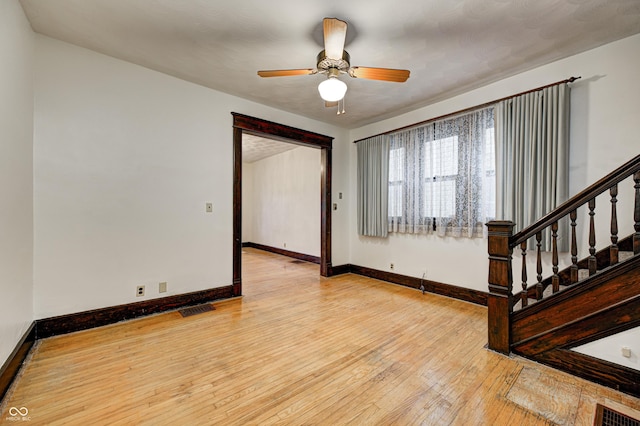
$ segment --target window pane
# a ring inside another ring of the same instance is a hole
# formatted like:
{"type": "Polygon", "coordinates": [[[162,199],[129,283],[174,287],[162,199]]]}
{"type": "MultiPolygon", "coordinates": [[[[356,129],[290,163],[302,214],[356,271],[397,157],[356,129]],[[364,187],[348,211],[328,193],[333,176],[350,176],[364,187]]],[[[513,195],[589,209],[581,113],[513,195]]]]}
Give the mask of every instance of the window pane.
{"type": "Polygon", "coordinates": [[[402,189],[401,185],[390,184],[388,194],[389,199],[388,202],[388,206],[389,216],[397,217],[402,215],[402,189]]]}
{"type": "Polygon", "coordinates": [[[496,215],[496,186],[495,173],[491,176],[487,176],[484,180],[483,184],[484,204],[484,211],[487,218],[491,219],[495,219],[496,215]]]}
{"type": "Polygon", "coordinates": [[[390,150],[389,155],[389,178],[390,182],[394,182],[403,180],[404,174],[404,148],[399,148],[390,150]]]}
{"type": "Polygon", "coordinates": [[[485,170],[495,173],[495,147],[494,132],[494,128],[487,128],[485,134],[485,170]]]}
{"type": "Polygon", "coordinates": [[[456,203],[456,182],[452,179],[437,181],[433,181],[432,179],[425,182],[424,189],[424,194],[423,209],[425,217],[429,218],[436,217],[449,217],[454,216],[456,203]]]}
{"type": "Polygon", "coordinates": [[[458,174],[458,136],[452,136],[447,138],[441,139],[434,141],[433,158],[435,159],[434,164],[434,176],[450,176],[458,174]]]}
{"type": "Polygon", "coordinates": [[[402,215],[402,187],[405,174],[404,168],[405,162],[404,154],[405,152],[404,148],[396,148],[389,151],[389,173],[388,212],[389,216],[393,216],[397,217],[402,215]]]}
{"type": "Polygon", "coordinates": [[[495,165],[495,149],[494,128],[492,127],[485,130],[485,169],[486,173],[483,184],[484,206],[484,211],[487,218],[495,219],[496,215],[496,188],[495,165]]]}

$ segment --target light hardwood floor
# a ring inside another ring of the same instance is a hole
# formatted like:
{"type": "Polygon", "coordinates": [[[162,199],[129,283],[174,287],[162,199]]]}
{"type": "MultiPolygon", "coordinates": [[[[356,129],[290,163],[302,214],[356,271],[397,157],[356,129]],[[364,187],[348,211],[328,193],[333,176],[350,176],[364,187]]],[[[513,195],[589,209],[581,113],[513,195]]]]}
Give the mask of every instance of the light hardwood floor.
{"type": "Polygon", "coordinates": [[[640,410],[639,400],[516,357],[506,357],[486,350],[486,308],[350,274],[327,279],[319,277],[318,265],[291,263],[291,259],[247,248],[243,257],[243,298],[214,303],[216,310],[183,319],[177,311],[43,340],[38,343],[21,375],[3,404],[0,421],[10,424],[9,407],[27,407],[31,424],[68,425],[137,424],[160,425],[338,424],[373,425],[543,425],[547,424],[592,425],[596,402],[614,401],[640,410]]]}

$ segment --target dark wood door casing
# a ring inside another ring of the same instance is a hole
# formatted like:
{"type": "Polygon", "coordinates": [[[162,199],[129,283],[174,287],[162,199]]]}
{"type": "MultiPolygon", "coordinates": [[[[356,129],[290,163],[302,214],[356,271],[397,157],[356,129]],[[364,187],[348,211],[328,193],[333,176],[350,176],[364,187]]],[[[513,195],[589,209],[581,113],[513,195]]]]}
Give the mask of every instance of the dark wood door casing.
{"type": "Polygon", "coordinates": [[[329,276],[331,272],[331,195],[332,161],[331,151],[333,138],[328,136],[241,114],[232,112],[233,120],[233,168],[233,290],[234,296],[242,295],[241,264],[242,238],[242,136],[245,132],[254,135],[283,141],[309,147],[321,149],[321,246],[320,275],[329,276]]]}

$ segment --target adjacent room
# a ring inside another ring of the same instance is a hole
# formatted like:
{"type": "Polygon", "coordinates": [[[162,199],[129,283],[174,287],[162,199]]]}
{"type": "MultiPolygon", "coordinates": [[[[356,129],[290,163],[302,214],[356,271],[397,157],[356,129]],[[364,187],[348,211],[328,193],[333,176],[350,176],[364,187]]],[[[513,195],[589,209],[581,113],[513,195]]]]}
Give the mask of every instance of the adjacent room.
{"type": "Polygon", "coordinates": [[[159,0],[1,0],[0,11],[0,424],[318,424],[549,425],[638,424],[640,417],[640,4],[637,0],[439,1],[260,2],[202,2],[159,0]]]}

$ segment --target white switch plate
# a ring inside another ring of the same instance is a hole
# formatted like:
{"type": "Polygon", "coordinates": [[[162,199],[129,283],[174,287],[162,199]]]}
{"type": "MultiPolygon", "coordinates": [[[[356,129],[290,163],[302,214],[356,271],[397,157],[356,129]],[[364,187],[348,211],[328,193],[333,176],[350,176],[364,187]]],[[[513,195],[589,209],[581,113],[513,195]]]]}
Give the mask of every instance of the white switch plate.
{"type": "Polygon", "coordinates": [[[206,203],[206,212],[209,213],[213,212],[213,207],[212,203],[206,203]]]}
{"type": "Polygon", "coordinates": [[[625,346],[626,347],[622,347],[621,350],[622,356],[626,358],[630,358],[631,356],[631,350],[630,348],[625,346]]]}
{"type": "Polygon", "coordinates": [[[162,293],[167,292],[167,282],[160,282],[159,285],[159,293],[162,293]]]}

